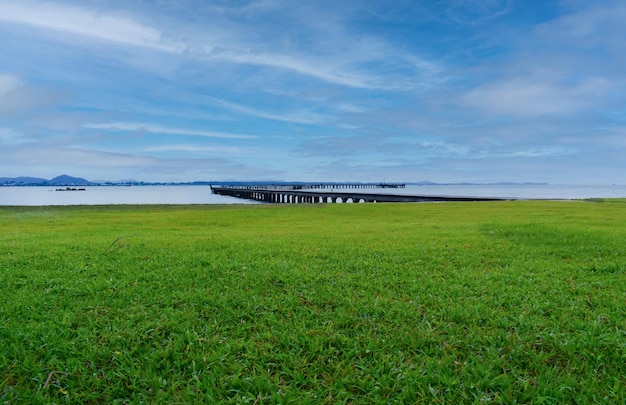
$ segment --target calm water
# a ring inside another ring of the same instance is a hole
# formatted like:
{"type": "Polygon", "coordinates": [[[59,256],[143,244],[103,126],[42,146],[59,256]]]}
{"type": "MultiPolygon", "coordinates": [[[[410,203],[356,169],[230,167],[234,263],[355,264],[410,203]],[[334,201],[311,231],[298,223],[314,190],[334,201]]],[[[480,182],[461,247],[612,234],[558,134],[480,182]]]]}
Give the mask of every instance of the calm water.
{"type": "Polygon", "coordinates": [[[408,186],[404,189],[397,189],[388,193],[416,195],[441,196],[456,196],[489,197],[541,199],[572,199],[595,198],[626,198],[626,185],[595,185],[591,186],[579,185],[426,185],[424,186],[408,186]]]}
{"type": "Polygon", "coordinates": [[[212,194],[209,186],[134,186],[130,187],[118,186],[107,186],[85,187],[85,191],[56,191],[55,187],[0,187],[0,205],[34,206],[51,205],[89,205],[112,204],[248,204],[256,202],[212,194]]]}
{"type": "MultiPolygon", "coordinates": [[[[252,204],[257,202],[212,194],[209,186],[151,186],[103,187],[86,187],[86,191],[55,191],[55,187],[0,187],[0,205],[34,206],[53,205],[89,205],[112,204],[252,204]]],[[[508,197],[512,198],[567,199],[590,198],[626,198],[626,186],[621,185],[601,186],[535,185],[426,185],[422,186],[408,186],[403,189],[351,189],[346,191],[398,194],[440,196],[508,197]]]]}

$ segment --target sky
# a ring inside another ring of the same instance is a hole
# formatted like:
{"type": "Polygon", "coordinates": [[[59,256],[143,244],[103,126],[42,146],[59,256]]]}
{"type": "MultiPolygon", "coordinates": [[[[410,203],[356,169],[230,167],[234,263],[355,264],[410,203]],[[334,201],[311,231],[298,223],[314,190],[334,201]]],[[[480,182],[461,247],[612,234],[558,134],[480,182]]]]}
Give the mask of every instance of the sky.
{"type": "Polygon", "coordinates": [[[0,0],[0,177],[30,176],[48,178],[66,174],[91,180],[190,181],[249,180],[391,182],[546,182],[554,184],[626,184],[626,2],[620,0],[121,0],[0,0]]]}

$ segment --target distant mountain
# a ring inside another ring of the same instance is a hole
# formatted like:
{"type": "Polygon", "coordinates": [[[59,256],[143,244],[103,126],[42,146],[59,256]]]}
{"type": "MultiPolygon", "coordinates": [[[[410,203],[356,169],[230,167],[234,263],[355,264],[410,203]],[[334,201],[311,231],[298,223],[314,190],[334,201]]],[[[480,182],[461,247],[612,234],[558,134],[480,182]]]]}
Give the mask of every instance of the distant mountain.
{"type": "Polygon", "coordinates": [[[38,184],[44,182],[48,180],[42,178],[28,177],[20,177],[12,178],[4,177],[0,177],[0,185],[15,185],[34,184],[38,184]]]}
{"type": "Polygon", "coordinates": [[[26,186],[27,185],[37,186],[38,185],[42,186],[49,185],[56,186],[85,185],[95,184],[83,178],[68,176],[70,175],[61,175],[49,180],[41,178],[29,177],[15,177],[17,178],[0,177],[0,185],[26,186]]]}
{"type": "MultiPolygon", "coordinates": [[[[104,186],[125,185],[159,185],[168,184],[191,185],[206,185],[215,184],[236,186],[241,185],[304,185],[324,183],[325,184],[346,184],[341,182],[299,182],[275,180],[257,181],[238,181],[234,180],[224,181],[211,181],[175,182],[144,182],[131,179],[115,181],[98,180],[94,181],[89,181],[83,178],[70,176],[65,174],[53,178],[49,180],[41,178],[31,177],[17,177],[13,178],[5,177],[0,177],[0,186],[86,186],[90,185],[95,186],[100,185],[104,186]]],[[[526,182],[522,183],[510,182],[488,183],[439,183],[426,180],[414,182],[406,182],[407,185],[425,186],[430,185],[544,185],[549,183],[540,183],[526,182]]]]}
{"type": "Polygon", "coordinates": [[[93,184],[87,180],[82,178],[74,177],[67,175],[62,175],[54,178],[48,181],[47,183],[53,185],[88,185],[93,184]]]}

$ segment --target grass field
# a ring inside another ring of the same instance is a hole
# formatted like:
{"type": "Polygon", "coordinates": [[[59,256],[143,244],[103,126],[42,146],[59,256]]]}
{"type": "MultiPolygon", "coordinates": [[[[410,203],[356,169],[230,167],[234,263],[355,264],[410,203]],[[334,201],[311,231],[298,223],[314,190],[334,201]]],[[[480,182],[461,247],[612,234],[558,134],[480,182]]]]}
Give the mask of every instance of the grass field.
{"type": "Polygon", "coordinates": [[[624,403],[626,399],[626,205],[622,199],[590,202],[529,201],[476,203],[371,204],[214,206],[0,207],[0,403],[442,403],[624,403]]]}

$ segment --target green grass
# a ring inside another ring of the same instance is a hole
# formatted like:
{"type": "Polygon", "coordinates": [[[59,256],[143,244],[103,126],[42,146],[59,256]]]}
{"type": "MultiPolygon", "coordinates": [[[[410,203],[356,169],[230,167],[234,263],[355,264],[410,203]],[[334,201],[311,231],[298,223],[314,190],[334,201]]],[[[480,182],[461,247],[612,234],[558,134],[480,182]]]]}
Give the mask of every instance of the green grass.
{"type": "Polygon", "coordinates": [[[626,399],[626,206],[623,201],[585,202],[516,201],[512,202],[476,203],[205,206],[0,207],[0,403],[484,403],[623,403],[626,399]]]}

